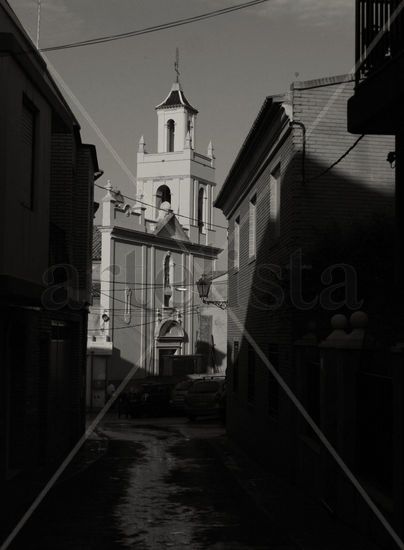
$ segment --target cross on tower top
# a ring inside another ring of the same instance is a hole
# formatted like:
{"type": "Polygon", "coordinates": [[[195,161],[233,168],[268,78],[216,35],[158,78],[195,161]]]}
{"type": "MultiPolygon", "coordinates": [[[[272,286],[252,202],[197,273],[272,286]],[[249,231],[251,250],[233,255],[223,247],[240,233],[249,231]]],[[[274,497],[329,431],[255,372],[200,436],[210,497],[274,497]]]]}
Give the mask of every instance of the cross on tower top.
{"type": "Polygon", "coordinates": [[[177,46],[176,51],[176,57],[174,65],[175,70],[176,74],[176,82],[179,83],[179,78],[180,74],[179,67],[179,50],[177,46]]]}

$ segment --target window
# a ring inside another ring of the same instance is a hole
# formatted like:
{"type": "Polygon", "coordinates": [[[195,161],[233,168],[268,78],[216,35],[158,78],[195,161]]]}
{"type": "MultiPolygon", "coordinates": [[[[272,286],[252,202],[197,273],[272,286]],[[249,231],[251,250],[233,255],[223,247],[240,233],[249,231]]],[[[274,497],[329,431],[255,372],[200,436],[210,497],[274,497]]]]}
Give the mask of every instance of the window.
{"type": "Polygon", "coordinates": [[[233,261],[233,265],[235,269],[239,269],[240,249],[240,217],[237,217],[234,222],[233,249],[233,254],[234,256],[233,261]]]}
{"type": "Polygon", "coordinates": [[[93,282],[92,285],[91,295],[92,297],[92,305],[95,306],[99,306],[100,302],[101,290],[101,286],[100,282],[93,282]]]}
{"type": "Polygon", "coordinates": [[[204,210],[205,191],[202,187],[199,189],[198,196],[198,223],[199,231],[202,231],[203,226],[204,210]]]}
{"type": "Polygon", "coordinates": [[[233,392],[238,392],[239,382],[239,341],[235,340],[233,344],[233,392]]]}
{"type": "Polygon", "coordinates": [[[174,152],[175,134],[175,124],[174,120],[170,119],[167,123],[167,151],[170,152],[174,152]]]}
{"type": "Polygon", "coordinates": [[[278,238],[280,234],[280,183],[281,179],[280,164],[271,172],[270,185],[270,215],[271,225],[273,230],[273,234],[274,238],[278,238]]]}
{"type": "Polygon", "coordinates": [[[131,303],[132,291],[130,288],[126,288],[125,291],[125,300],[124,315],[124,319],[125,323],[129,324],[131,320],[131,303]]]}
{"type": "Polygon", "coordinates": [[[21,167],[21,202],[25,207],[33,209],[33,201],[35,174],[35,160],[36,146],[35,139],[37,111],[30,101],[24,97],[22,108],[21,123],[21,153],[20,157],[21,167]]]}
{"type": "Polygon", "coordinates": [[[64,341],[70,338],[70,327],[65,321],[51,320],[51,341],[64,341]]]}
{"type": "Polygon", "coordinates": [[[205,196],[204,189],[200,187],[198,194],[198,213],[197,211],[198,219],[198,226],[200,231],[202,231],[204,224],[204,200],[205,196]]]}
{"type": "Polygon", "coordinates": [[[170,254],[167,254],[164,260],[164,290],[163,288],[164,294],[164,307],[170,307],[172,295],[171,282],[171,258],[170,254]]]}
{"type": "MultiPolygon", "coordinates": [[[[277,417],[279,408],[279,386],[278,382],[270,371],[268,369],[268,412],[270,416],[277,417]]],[[[279,346],[276,344],[268,344],[268,351],[267,356],[272,366],[278,371],[279,369],[279,346]]]]}
{"type": "Polygon", "coordinates": [[[256,357],[255,352],[252,346],[248,344],[248,367],[247,390],[247,399],[250,404],[253,404],[255,400],[255,389],[256,367],[256,357]]]}
{"type": "MultiPolygon", "coordinates": [[[[161,185],[158,189],[156,193],[156,209],[158,210],[161,206],[162,203],[167,202],[171,204],[171,193],[169,187],[165,185],[161,185]]],[[[159,213],[157,210],[157,217],[159,213]]]]}
{"type": "Polygon", "coordinates": [[[249,258],[255,257],[256,251],[256,195],[250,200],[249,207],[249,258]]]}

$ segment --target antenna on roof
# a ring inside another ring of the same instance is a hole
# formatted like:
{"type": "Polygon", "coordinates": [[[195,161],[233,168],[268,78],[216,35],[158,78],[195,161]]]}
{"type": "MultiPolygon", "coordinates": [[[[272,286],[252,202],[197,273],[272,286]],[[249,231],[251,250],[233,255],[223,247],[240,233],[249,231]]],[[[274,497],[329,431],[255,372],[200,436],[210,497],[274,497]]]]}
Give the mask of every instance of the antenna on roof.
{"type": "Polygon", "coordinates": [[[40,36],[40,32],[41,14],[41,0],[37,0],[37,26],[36,45],[37,49],[39,49],[40,36]]]}
{"type": "Polygon", "coordinates": [[[180,74],[179,67],[179,50],[177,46],[176,51],[176,58],[174,66],[176,74],[176,82],[179,83],[179,78],[180,74]]]}

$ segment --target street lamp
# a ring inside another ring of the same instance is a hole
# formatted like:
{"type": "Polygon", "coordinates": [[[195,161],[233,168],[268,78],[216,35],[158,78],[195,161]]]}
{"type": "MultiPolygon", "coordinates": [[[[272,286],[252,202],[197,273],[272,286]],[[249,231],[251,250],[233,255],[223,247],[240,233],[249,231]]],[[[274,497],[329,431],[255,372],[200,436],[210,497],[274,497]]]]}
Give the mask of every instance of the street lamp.
{"type": "MultiPolygon", "coordinates": [[[[208,300],[207,298],[209,294],[212,283],[205,275],[202,275],[200,279],[196,283],[197,288],[198,292],[200,298],[204,304],[212,304],[218,307],[223,310],[227,309],[228,302],[224,300],[208,300]]],[[[189,290],[192,292],[196,292],[191,289],[184,287],[175,287],[176,290],[180,292],[185,292],[189,290]]]]}
{"type": "Polygon", "coordinates": [[[211,286],[211,281],[207,279],[203,274],[200,279],[196,282],[196,284],[200,298],[201,298],[203,302],[208,297],[211,286]]]}
{"type": "Polygon", "coordinates": [[[212,304],[218,307],[224,311],[227,307],[228,303],[224,300],[221,301],[217,300],[208,300],[207,298],[209,294],[212,282],[208,279],[203,274],[200,279],[196,283],[199,295],[201,299],[204,304],[212,304]]]}

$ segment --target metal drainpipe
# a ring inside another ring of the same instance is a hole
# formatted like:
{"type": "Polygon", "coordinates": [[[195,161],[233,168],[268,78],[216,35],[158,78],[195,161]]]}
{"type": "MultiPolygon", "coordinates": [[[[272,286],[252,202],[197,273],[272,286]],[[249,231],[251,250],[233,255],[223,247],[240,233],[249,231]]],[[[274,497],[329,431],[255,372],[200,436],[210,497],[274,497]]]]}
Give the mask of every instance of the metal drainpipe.
{"type": "Polygon", "coordinates": [[[302,130],[303,143],[302,146],[302,167],[301,171],[302,177],[302,185],[305,185],[306,181],[305,169],[306,151],[306,128],[304,124],[302,122],[293,120],[290,123],[291,126],[297,126],[301,128],[302,130]]]}

